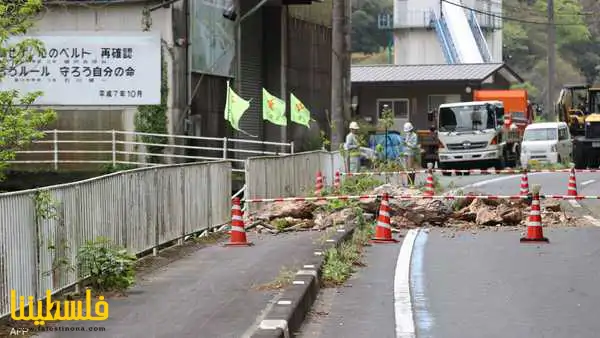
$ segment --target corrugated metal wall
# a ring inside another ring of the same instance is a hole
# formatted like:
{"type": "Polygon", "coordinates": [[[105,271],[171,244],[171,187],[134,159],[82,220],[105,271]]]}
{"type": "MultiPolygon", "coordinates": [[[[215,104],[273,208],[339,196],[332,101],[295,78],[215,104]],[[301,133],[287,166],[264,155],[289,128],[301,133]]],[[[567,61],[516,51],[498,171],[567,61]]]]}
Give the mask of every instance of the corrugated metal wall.
{"type": "MultiPolygon", "coordinates": [[[[288,74],[288,91],[294,93],[305,105],[311,112],[313,117],[323,129],[328,126],[326,112],[330,110],[331,96],[331,28],[294,18],[288,18],[288,59],[289,63],[288,74]]],[[[307,128],[300,126],[292,125],[290,132],[299,152],[304,150],[303,146],[307,138],[307,128]]]]}
{"type": "MultiPolygon", "coordinates": [[[[241,68],[241,79],[242,81],[240,95],[246,99],[252,99],[250,106],[240,123],[240,128],[246,132],[257,137],[257,138],[250,137],[242,133],[238,133],[237,138],[248,138],[254,140],[263,140],[262,101],[263,75],[263,55],[262,51],[263,35],[263,29],[262,20],[263,10],[259,9],[245,20],[242,24],[241,68]]],[[[256,1],[242,1],[242,14],[249,10],[254,6],[256,1]]],[[[242,144],[239,148],[248,149],[259,149],[261,145],[242,144]]]]}

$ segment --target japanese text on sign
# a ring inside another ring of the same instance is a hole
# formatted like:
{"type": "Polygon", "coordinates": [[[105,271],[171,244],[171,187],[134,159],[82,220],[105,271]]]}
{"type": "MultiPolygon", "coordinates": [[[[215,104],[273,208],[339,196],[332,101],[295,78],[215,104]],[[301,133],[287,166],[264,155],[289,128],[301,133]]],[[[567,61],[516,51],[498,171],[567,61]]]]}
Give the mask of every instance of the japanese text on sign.
{"type": "MultiPolygon", "coordinates": [[[[103,36],[83,33],[79,35],[34,36],[44,43],[44,52],[35,56],[32,62],[9,66],[2,70],[3,77],[0,86],[2,90],[15,89],[22,92],[41,91],[45,94],[34,102],[39,105],[144,105],[160,103],[161,63],[160,46],[160,37],[149,33],[137,33],[125,35],[103,36]]],[[[8,50],[7,55],[2,55],[10,60],[16,57],[16,50],[8,50]]]]}

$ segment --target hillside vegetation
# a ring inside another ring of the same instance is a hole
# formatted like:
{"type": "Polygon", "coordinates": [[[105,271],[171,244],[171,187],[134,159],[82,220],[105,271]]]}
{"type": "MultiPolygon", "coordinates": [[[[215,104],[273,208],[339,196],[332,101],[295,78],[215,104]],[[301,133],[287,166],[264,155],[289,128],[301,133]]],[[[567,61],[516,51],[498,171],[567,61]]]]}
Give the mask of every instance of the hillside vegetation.
{"type": "MultiPolygon", "coordinates": [[[[600,2],[596,0],[555,0],[556,41],[557,58],[556,91],[565,83],[600,82],[600,2]]],[[[534,101],[541,103],[547,90],[547,48],[546,0],[503,0],[503,27],[504,57],[506,62],[527,81],[525,85],[534,101]]],[[[354,2],[352,21],[352,37],[353,61],[360,64],[387,63],[387,55],[384,48],[387,41],[385,33],[377,28],[377,14],[383,11],[392,12],[392,3],[388,0],[358,0],[354,2]]]]}

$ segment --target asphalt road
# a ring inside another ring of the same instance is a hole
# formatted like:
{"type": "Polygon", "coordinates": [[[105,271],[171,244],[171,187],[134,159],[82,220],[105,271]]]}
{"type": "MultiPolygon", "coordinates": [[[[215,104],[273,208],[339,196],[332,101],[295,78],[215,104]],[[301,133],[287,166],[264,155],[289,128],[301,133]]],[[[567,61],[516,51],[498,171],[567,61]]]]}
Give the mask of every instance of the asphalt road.
{"type": "MultiPolygon", "coordinates": [[[[257,318],[273,298],[277,295],[278,291],[258,290],[255,287],[272,282],[278,277],[283,266],[294,271],[302,265],[302,260],[312,255],[313,243],[322,234],[314,232],[298,232],[274,236],[249,234],[249,239],[256,244],[252,247],[224,247],[217,245],[198,250],[189,256],[174,262],[154,273],[133,289],[128,297],[109,300],[109,319],[102,322],[84,323],[83,327],[100,326],[107,328],[105,332],[46,332],[39,336],[46,338],[70,337],[161,338],[241,338],[257,323],[257,318]]],[[[64,322],[60,326],[77,327],[83,324],[64,322]]]]}
{"type": "MultiPolygon", "coordinates": [[[[587,228],[544,229],[551,242],[547,245],[528,245],[519,243],[519,233],[498,231],[462,232],[452,238],[435,229],[429,233],[421,231],[414,243],[410,264],[406,264],[406,269],[410,269],[410,285],[415,333],[418,338],[488,337],[551,338],[599,337],[600,323],[596,318],[600,308],[600,228],[591,226],[587,228]]],[[[319,296],[311,313],[299,335],[304,338],[331,337],[402,337],[395,332],[399,312],[394,303],[395,267],[399,260],[399,247],[392,245],[376,245],[369,248],[365,259],[367,266],[363,268],[343,287],[336,289],[325,289],[319,296]]],[[[520,176],[467,176],[440,177],[440,182],[446,186],[451,185],[488,194],[514,195],[519,193],[520,176]]],[[[529,185],[541,184],[543,194],[567,194],[568,173],[535,173],[529,175],[529,185]]],[[[583,174],[577,174],[578,190],[581,195],[600,195],[600,174],[583,174]]],[[[600,219],[600,201],[579,201],[575,203],[563,202],[569,209],[582,217],[591,215],[600,219]]]]}

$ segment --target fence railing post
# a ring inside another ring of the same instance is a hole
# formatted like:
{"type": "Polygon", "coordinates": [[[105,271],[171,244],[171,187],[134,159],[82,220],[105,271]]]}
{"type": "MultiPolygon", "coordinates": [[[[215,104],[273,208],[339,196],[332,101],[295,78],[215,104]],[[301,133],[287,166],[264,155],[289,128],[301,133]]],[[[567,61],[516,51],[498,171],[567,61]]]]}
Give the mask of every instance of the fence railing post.
{"type": "Polygon", "coordinates": [[[290,144],[290,153],[293,154],[294,154],[294,141],[291,141],[290,144]]]}
{"type": "Polygon", "coordinates": [[[53,132],[53,158],[54,170],[57,171],[58,169],[58,151],[59,153],[58,144],[58,133],[57,129],[54,129],[53,132]]]}
{"type": "Polygon", "coordinates": [[[116,165],[116,133],[114,129],[112,131],[111,129],[112,141],[112,166],[115,167],[116,165]]]}
{"type": "Polygon", "coordinates": [[[223,152],[222,156],[225,161],[227,159],[228,145],[228,139],[229,138],[225,137],[223,139],[223,152]]]}

